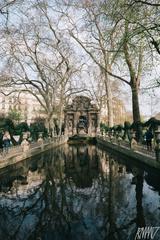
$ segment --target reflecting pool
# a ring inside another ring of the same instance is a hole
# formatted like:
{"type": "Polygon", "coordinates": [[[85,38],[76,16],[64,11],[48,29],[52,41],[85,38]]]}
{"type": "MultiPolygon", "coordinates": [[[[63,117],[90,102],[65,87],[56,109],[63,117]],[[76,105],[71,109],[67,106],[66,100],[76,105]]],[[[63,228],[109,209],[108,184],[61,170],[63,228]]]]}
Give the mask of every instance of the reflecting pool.
{"type": "MultiPolygon", "coordinates": [[[[100,240],[104,239],[113,240],[130,240],[135,239],[138,228],[147,226],[160,227],[160,174],[137,165],[131,160],[109,153],[104,150],[93,145],[66,145],[15,165],[4,170],[0,170],[0,239],[9,240],[7,239],[20,240],[30,239],[37,240],[61,240],[65,239],[74,240],[100,240]]],[[[153,238],[156,240],[160,239],[160,229],[153,238]]]]}

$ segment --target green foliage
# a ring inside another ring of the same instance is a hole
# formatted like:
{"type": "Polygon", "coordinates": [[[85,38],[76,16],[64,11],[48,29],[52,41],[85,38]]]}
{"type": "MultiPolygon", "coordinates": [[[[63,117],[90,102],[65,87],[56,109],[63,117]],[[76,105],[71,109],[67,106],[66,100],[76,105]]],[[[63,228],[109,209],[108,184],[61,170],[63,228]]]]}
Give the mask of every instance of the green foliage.
{"type": "Polygon", "coordinates": [[[24,132],[26,132],[30,130],[30,129],[27,123],[26,122],[23,122],[19,123],[17,126],[16,124],[15,131],[15,135],[20,135],[24,132]]]}
{"type": "Polygon", "coordinates": [[[131,125],[130,122],[126,121],[124,123],[124,129],[130,129],[131,125]]]}
{"type": "Polygon", "coordinates": [[[100,123],[100,129],[101,133],[107,133],[109,129],[109,128],[106,124],[102,123],[100,123]]]}
{"type": "Polygon", "coordinates": [[[0,117],[0,129],[3,130],[7,130],[13,132],[15,128],[13,121],[11,119],[3,117],[0,117]]]}
{"type": "Polygon", "coordinates": [[[11,119],[3,117],[0,117],[0,125],[1,135],[3,131],[9,131],[11,138],[12,144],[14,145],[18,144],[17,143],[13,137],[13,135],[15,132],[15,127],[13,121],[11,119]]]}
{"type": "Polygon", "coordinates": [[[14,140],[13,135],[20,135],[20,139],[22,140],[23,133],[26,132],[30,131],[32,139],[36,141],[38,139],[40,131],[43,135],[43,137],[47,137],[48,135],[47,129],[44,124],[44,121],[39,120],[31,124],[30,128],[26,122],[22,122],[18,124],[15,126],[13,121],[11,119],[7,118],[1,116],[0,119],[0,127],[1,133],[6,130],[10,132],[12,143],[15,145],[18,143],[14,140]]]}
{"type": "Polygon", "coordinates": [[[36,141],[38,139],[39,135],[39,133],[42,133],[44,138],[48,136],[48,132],[46,126],[45,128],[44,122],[40,121],[36,122],[35,122],[30,125],[30,129],[31,135],[32,140],[36,141]]]}
{"type": "Polygon", "coordinates": [[[160,120],[158,120],[153,117],[151,118],[147,121],[144,123],[143,122],[143,127],[147,127],[151,129],[151,130],[155,130],[159,127],[157,126],[160,126],[160,120]]]}
{"type": "Polygon", "coordinates": [[[19,122],[21,119],[21,113],[17,110],[15,109],[11,109],[8,113],[8,118],[13,120],[14,121],[15,121],[19,122]]]}
{"type": "Polygon", "coordinates": [[[117,125],[116,129],[119,133],[120,132],[123,130],[123,125],[117,125]]]}

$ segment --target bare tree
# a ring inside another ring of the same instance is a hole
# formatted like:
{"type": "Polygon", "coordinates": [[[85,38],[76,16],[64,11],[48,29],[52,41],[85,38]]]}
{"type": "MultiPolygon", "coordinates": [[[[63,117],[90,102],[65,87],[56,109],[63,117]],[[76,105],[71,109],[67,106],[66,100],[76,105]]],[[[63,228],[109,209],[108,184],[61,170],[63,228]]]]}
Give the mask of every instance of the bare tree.
{"type": "Polygon", "coordinates": [[[151,2],[144,0],[146,1],[138,0],[131,0],[129,4],[132,5],[139,3],[142,4],[150,6],[159,7],[160,7],[160,5],[159,0],[155,1],[156,2],[151,2]]]}
{"type": "Polygon", "coordinates": [[[47,125],[49,129],[53,127],[53,118],[55,113],[62,115],[62,109],[66,92],[72,92],[69,82],[72,78],[72,76],[78,72],[73,61],[73,51],[70,46],[69,40],[64,37],[48,14],[46,7],[39,4],[37,4],[35,9],[33,8],[21,18],[21,24],[19,25],[19,29],[14,29],[7,37],[7,46],[8,50],[7,55],[9,55],[8,59],[10,75],[9,82],[12,87],[19,87],[18,91],[26,91],[33,94],[44,110],[47,116],[47,125]],[[27,17],[26,15],[32,14],[36,12],[37,10],[40,15],[39,17],[35,16],[27,17]]]}
{"type": "Polygon", "coordinates": [[[160,23],[159,25],[160,18],[159,13],[160,9],[160,5],[159,1],[145,1],[135,0],[125,1],[127,0],[122,1],[122,2],[118,0],[121,4],[121,10],[120,8],[117,12],[118,15],[123,15],[124,12],[129,12],[128,17],[125,13],[126,20],[130,23],[136,24],[134,28],[130,34],[131,36],[135,35],[139,35],[147,41],[150,48],[157,52],[159,55],[160,53],[160,23]]]}
{"type": "MultiPolygon", "coordinates": [[[[108,120],[108,125],[113,127],[113,121],[112,86],[113,79],[111,78],[117,76],[112,73],[112,68],[115,61],[118,55],[117,54],[115,41],[116,35],[116,29],[113,25],[111,29],[110,24],[107,24],[107,16],[104,12],[103,5],[94,3],[88,4],[87,5],[85,1],[81,4],[79,4],[79,10],[83,9],[85,13],[84,17],[84,25],[79,27],[74,27],[71,31],[70,29],[70,34],[76,41],[85,51],[91,58],[93,62],[99,66],[101,74],[101,79],[104,83],[106,98],[107,98],[108,120]],[[107,40],[105,35],[109,33],[108,38],[107,36],[107,40]],[[84,39],[85,36],[85,41],[84,39]]],[[[118,75],[117,77],[121,79],[118,75]]]]}
{"type": "Polygon", "coordinates": [[[0,13],[3,14],[8,14],[8,8],[12,6],[13,5],[14,5],[19,1],[17,0],[2,0],[0,4],[0,13]]]}
{"type": "MultiPolygon", "coordinates": [[[[83,1],[84,5],[79,4],[76,1],[76,8],[78,4],[78,6],[86,12],[87,17],[83,16],[84,22],[84,26],[81,26],[81,28],[76,27],[71,31],[71,35],[79,44],[92,59],[100,68],[102,72],[105,76],[106,88],[106,95],[109,96],[108,94],[112,93],[110,86],[110,82],[109,78],[113,77],[127,84],[131,88],[132,96],[132,100],[133,118],[135,123],[140,122],[141,118],[140,117],[139,102],[138,98],[139,94],[139,89],[143,71],[143,58],[145,53],[147,53],[147,44],[143,37],[139,35],[132,34],[137,27],[137,22],[133,21],[137,16],[137,19],[141,19],[142,16],[140,12],[137,13],[135,8],[134,12],[130,11],[124,11],[124,7],[127,2],[118,0],[116,1],[102,1],[101,4],[97,4],[94,2],[83,1]],[[123,70],[117,71],[116,67],[118,63],[119,68],[123,70]],[[127,76],[128,77],[124,77],[123,75],[124,69],[127,76]]],[[[112,116],[112,115],[109,111],[109,115],[112,116]]],[[[112,109],[112,106],[109,107],[112,109]]]]}

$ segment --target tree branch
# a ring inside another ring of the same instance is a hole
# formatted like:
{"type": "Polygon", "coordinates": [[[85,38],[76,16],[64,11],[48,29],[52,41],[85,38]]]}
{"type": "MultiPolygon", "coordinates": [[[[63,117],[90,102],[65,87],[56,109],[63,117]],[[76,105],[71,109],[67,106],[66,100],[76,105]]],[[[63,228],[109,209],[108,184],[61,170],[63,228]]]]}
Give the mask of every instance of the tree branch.
{"type": "Polygon", "coordinates": [[[102,70],[106,72],[111,76],[120,80],[128,84],[129,86],[130,84],[130,82],[129,82],[125,79],[117,75],[112,73],[109,71],[101,64],[99,62],[94,56],[84,45],[71,31],[70,34],[74,39],[75,39],[78,44],[79,42],[79,44],[92,59],[102,70]]]}

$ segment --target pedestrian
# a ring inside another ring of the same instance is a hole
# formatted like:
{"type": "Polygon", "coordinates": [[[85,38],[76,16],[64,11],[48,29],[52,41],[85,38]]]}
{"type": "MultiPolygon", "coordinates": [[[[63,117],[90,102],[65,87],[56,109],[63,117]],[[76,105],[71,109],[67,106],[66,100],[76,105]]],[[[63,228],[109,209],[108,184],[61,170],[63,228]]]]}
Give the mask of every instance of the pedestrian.
{"type": "Polygon", "coordinates": [[[2,138],[3,142],[3,145],[5,153],[8,153],[8,150],[10,146],[10,139],[11,141],[10,135],[8,131],[5,131],[4,135],[3,136],[3,140],[2,138]]]}
{"type": "Polygon", "coordinates": [[[0,152],[1,156],[3,152],[3,135],[4,134],[0,133],[0,152]]]}
{"type": "Polygon", "coordinates": [[[152,151],[152,142],[153,136],[152,131],[148,129],[145,134],[146,143],[147,147],[147,150],[152,151]]]}

